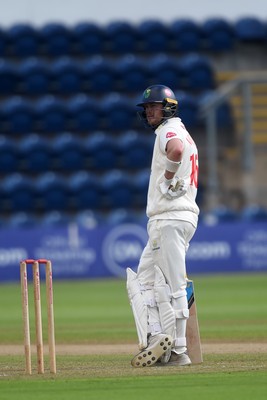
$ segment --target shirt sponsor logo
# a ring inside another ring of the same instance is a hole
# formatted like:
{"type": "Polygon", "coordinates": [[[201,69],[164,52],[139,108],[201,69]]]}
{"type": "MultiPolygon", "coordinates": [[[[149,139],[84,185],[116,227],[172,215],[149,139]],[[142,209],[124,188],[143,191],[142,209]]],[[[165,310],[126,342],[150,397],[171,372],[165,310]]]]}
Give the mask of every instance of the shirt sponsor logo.
{"type": "Polygon", "coordinates": [[[166,138],[171,138],[176,136],[178,135],[174,132],[169,132],[166,134],[166,138]]]}

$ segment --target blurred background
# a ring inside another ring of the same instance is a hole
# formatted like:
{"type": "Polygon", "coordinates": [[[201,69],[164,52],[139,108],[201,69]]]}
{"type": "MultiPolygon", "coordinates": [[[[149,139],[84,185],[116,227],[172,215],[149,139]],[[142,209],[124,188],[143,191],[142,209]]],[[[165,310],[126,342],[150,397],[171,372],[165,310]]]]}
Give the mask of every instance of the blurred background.
{"type": "Polygon", "coordinates": [[[146,196],[154,137],[152,132],[144,128],[136,116],[136,104],[146,86],[159,83],[172,87],[179,101],[179,114],[198,146],[200,159],[198,203],[201,210],[199,228],[188,254],[189,271],[196,272],[255,270],[266,271],[267,219],[267,159],[266,155],[267,143],[267,5],[264,0],[245,5],[241,1],[217,3],[205,0],[197,8],[194,1],[171,1],[167,3],[114,1],[101,6],[90,0],[62,1],[11,0],[7,3],[1,0],[0,40],[0,281],[17,279],[18,262],[26,258],[51,258],[58,278],[124,276],[126,266],[136,265],[146,240],[146,196]]]}

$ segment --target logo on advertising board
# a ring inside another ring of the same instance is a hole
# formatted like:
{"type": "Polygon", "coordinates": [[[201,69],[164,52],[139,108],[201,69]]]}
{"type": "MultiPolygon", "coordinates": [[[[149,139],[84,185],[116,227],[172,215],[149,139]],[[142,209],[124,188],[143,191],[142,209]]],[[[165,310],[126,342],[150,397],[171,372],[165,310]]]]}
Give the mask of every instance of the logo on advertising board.
{"type": "Polygon", "coordinates": [[[244,269],[253,270],[266,270],[267,266],[267,233],[266,229],[262,228],[254,228],[250,229],[244,230],[242,239],[237,246],[237,250],[238,254],[241,258],[244,269]]]}
{"type": "Polygon", "coordinates": [[[124,224],[115,227],[109,231],[103,242],[102,251],[102,256],[107,268],[116,276],[125,278],[126,274],[126,268],[129,267],[136,271],[143,249],[147,242],[147,232],[145,228],[135,224],[124,224]]]}

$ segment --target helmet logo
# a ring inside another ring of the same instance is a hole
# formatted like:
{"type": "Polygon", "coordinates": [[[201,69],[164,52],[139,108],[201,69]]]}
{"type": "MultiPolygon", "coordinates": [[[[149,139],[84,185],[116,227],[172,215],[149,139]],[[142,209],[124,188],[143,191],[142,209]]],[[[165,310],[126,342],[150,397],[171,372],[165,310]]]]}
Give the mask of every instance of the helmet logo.
{"type": "Polygon", "coordinates": [[[172,97],[172,93],[170,89],[166,88],[165,91],[165,95],[166,93],[167,97],[172,97]]]}
{"type": "Polygon", "coordinates": [[[144,98],[148,98],[149,97],[151,93],[151,88],[150,90],[149,88],[145,90],[144,94],[144,98]]]}

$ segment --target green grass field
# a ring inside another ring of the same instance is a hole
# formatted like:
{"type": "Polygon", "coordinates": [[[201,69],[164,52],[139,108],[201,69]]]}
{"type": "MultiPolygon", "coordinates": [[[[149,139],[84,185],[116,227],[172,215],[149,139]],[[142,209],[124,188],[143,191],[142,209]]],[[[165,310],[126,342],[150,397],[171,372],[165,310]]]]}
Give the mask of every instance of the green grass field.
{"type": "MultiPolygon", "coordinates": [[[[242,347],[245,351],[213,352],[204,353],[204,363],[184,368],[162,367],[154,367],[142,369],[133,369],[130,364],[132,352],[127,350],[127,345],[131,349],[137,341],[134,323],[123,280],[103,280],[76,282],[54,282],[54,298],[56,337],[56,343],[61,346],[82,345],[85,349],[93,345],[124,345],[124,352],[116,354],[107,354],[100,349],[98,353],[85,351],[83,355],[75,354],[58,354],[57,359],[57,376],[51,376],[47,370],[44,376],[36,375],[35,354],[33,354],[33,375],[29,377],[24,372],[21,297],[19,284],[0,284],[0,347],[11,348],[8,352],[0,352],[0,400],[34,399],[37,395],[41,399],[126,399],[134,399],[139,396],[145,399],[156,399],[174,396],[193,399],[265,399],[267,395],[267,355],[265,350],[267,342],[267,274],[247,274],[245,275],[229,275],[199,276],[193,277],[195,285],[201,335],[203,345],[229,343],[234,343],[242,347]],[[12,348],[20,346],[21,352],[12,354],[12,348]],[[257,351],[253,352],[253,343],[257,351]]],[[[42,289],[43,327],[44,341],[47,342],[44,283],[42,289]]],[[[34,330],[32,290],[30,285],[31,338],[34,345],[34,330]]],[[[46,367],[48,362],[46,353],[46,367]]]]}

